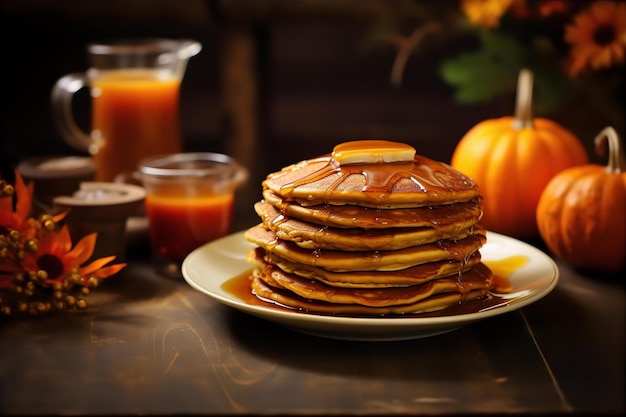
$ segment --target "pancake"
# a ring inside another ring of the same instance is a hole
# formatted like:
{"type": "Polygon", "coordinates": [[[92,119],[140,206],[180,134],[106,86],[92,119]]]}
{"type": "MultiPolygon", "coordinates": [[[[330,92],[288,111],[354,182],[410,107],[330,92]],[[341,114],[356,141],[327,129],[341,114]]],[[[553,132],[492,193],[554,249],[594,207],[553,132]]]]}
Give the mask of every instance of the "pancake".
{"type": "Polygon", "coordinates": [[[398,315],[414,313],[424,313],[444,310],[449,307],[461,303],[485,297],[486,291],[482,290],[471,291],[467,294],[453,293],[445,293],[432,296],[418,302],[404,305],[381,307],[372,307],[355,304],[339,304],[313,300],[301,297],[288,290],[270,286],[257,276],[251,280],[251,289],[260,299],[303,312],[331,315],[366,316],[371,317],[375,316],[398,315]]]}
{"type": "MultiPolygon", "coordinates": [[[[478,216],[457,216],[456,221],[451,221],[452,214],[440,222],[430,216],[438,209],[414,209],[425,211],[427,220],[419,222],[423,226],[396,227],[364,229],[360,228],[332,227],[325,224],[313,223],[298,219],[282,213],[274,206],[264,201],[255,202],[254,208],[266,228],[273,231],[279,239],[292,241],[302,248],[311,249],[329,249],[351,251],[382,250],[392,250],[430,243],[443,239],[462,239],[482,229],[478,224],[478,216]]],[[[348,206],[324,206],[321,211],[330,211],[335,207],[345,216],[348,206]]],[[[315,208],[306,208],[305,211],[313,212],[315,208]]],[[[346,223],[355,220],[344,217],[346,223]]],[[[392,215],[387,213],[384,217],[392,215]]],[[[400,223],[399,218],[395,223],[400,223]]]]}
{"type": "Polygon", "coordinates": [[[404,269],[429,262],[449,260],[460,261],[467,259],[481,247],[486,242],[486,235],[477,233],[460,240],[440,240],[435,243],[388,251],[377,250],[356,252],[352,251],[324,250],[317,249],[313,250],[303,249],[292,242],[278,239],[274,233],[260,224],[247,229],[244,235],[247,240],[263,248],[268,252],[274,253],[292,262],[326,269],[334,272],[359,271],[391,271],[404,269]]]}
{"type": "Polygon", "coordinates": [[[364,229],[400,227],[438,227],[470,223],[476,223],[482,216],[482,200],[478,198],[461,203],[432,206],[423,206],[416,208],[393,209],[395,208],[379,209],[354,205],[343,205],[321,204],[314,206],[304,206],[284,200],[269,190],[264,190],[263,195],[265,201],[277,208],[281,213],[285,215],[325,226],[350,228],[357,227],[364,229]]]}
{"type": "MultiPolygon", "coordinates": [[[[458,203],[470,200],[479,196],[479,190],[475,182],[449,165],[417,154],[411,160],[403,159],[386,163],[376,163],[360,162],[341,164],[335,157],[335,153],[307,160],[288,166],[277,172],[269,174],[262,184],[264,189],[268,189],[287,201],[295,201],[304,206],[323,204],[343,205],[348,204],[377,208],[401,208],[458,203]]],[[[395,146],[399,149],[410,148],[406,145],[383,141],[356,141],[361,148],[364,162],[370,160],[370,155],[375,155],[376,149],[367,146],[378,147],[381,142],[386,146],[395,146]]]]}
{"type": "Polygon", "coordinates": [[[309,280],[313,279],[334,287],[353,288],[374,288],[401,287],[424,283],[430,280],[442,277],[461,274],[470,269],[481,260],[480,252],[476,252],[464,261],[444,261],[430,262],[401,270],[397,271],[351,271],[347,273],[335,272],[324,269],[296,263],[287,260],[274,253],[268,253],[259,246],[250,250],[246,255],[246,260],[257,268],[264,268],[268,263],[276,266],[284,271],[309,280]]]}
{"type": "Polygon", "coordinates": [[[463,280],[459,280],[457,275],[428,281],[424,283],[405,287],[372,288],[339,288],[331,286],[316,280],[305,279],[285,272],[278,267],[265,263],[263,267],[255,269],[254,276],[273,286],[278,286],[287,289],[303,298],[341,304],[357,304],[372,307],[385,307],[409,304],[413,304],[434,295],[444,293],[456,293],[463,296],[472,291],[487,291],[491,282],[490,272],[484,265],[480,264],[464,274],[463,280]]]}

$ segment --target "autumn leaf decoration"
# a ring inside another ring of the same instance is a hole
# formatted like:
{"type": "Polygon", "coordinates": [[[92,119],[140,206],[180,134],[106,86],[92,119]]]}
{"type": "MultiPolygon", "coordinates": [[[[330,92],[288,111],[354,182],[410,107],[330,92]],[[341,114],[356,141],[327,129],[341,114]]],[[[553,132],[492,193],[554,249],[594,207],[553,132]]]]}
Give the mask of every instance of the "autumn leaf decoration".
{"type": "Polygon", "coordinates": [[[33,185],[25,183],[19,173],[15,172],[15,187],[0,178],[0,316],[35,316],[47,313],[83,309],[87,308],[86,297],[104,279],[117,273],[125,267],[125,263],[111,264],[116,256],[103,257],[87,263],[95,249],[97,234],[93,233],[84,237],[73,246],[67,225],[61,225],[61,221],[66,217],[67,211],[56,215],[44,214],[36,218],[30,217],[33,194],[33,185]]]}

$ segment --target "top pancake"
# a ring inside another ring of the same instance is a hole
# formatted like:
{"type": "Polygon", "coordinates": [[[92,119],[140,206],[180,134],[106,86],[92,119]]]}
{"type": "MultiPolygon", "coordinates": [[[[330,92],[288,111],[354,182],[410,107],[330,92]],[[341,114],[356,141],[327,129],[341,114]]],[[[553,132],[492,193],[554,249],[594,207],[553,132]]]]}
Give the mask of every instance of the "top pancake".
{"type": "Polygon", "coordinates": [[[336,161],[332,154],[322,156],[290,165],[277,172],[269,174],[263,182],[264,189],[268,189],[287,201],[294,201],[304,206],[323,204],[333,204],[337,205],[350,204],[378,208],[404,208],[457,203],[471,200],[479,196],[478,186],[473,180],[446,164],[416,154],[411,161],[376,163],[355,163],[341,164],[336,161]]]}

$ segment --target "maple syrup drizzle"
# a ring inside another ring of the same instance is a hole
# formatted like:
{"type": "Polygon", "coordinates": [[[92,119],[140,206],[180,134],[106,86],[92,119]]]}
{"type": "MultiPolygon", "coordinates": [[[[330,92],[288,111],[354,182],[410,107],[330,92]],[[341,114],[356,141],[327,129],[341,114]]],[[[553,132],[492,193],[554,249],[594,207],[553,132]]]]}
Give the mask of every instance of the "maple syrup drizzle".
{"type": "Polygon", "coordinates": [[[327,186],[326,193],[330,194],[336,191],[346,178],[352,175],[360,175],[366,179],[361,189],[366,195],[370,195],[373,201],[381,201],[385,195],[392,193],[397,183],[403,179],[408,179],[415,184],[421,193],[428,193],[436,198],[439,191],[443,190],[447,192],[455,191],[476,190],[476,184],[472,179],[454,170],[444,163],[432,160],[420,155],[415,155],[413,161],[407,162],[373,163],[358,163],[343,165],[338,164],[330,154],[302,162],[298,165],[299,169],[317,164],[322,167],[297,180],[284,184],[280,188],[281,194],[290,200],[295,189],[301,186],[313,183],[332,176],[336,178],[327,186]]]}

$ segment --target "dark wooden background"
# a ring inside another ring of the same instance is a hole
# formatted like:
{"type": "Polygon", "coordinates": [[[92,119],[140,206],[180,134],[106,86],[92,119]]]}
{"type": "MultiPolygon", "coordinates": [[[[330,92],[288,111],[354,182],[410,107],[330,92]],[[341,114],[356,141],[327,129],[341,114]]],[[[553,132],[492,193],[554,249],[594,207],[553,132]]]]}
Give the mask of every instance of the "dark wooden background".
{"type": "MultiPolygon", "coordinates": [[[[4,75],[0,175],[11,178],[13,166],[29,156],[78,154],[64,143],[54,129],[49,108],[49,94],[55,81],[66,73],[84,71],[87,67],[85,48],[87,42],[135,36],[153,36],[197,39],[204,49],[189,62],[181,93],[182,126],[186,150],[220,151],[232,154],[251,169],[253,185],[268,172],[293,162],[330,151],[335,144],[345,140],[374,138],[405,141],[415,146],[421,154],[448,162],[457,142],[468,129],[481,120],[513,114],[514,98],[508,95],[479,105],[461,105],[455,102],[453,90],[437,76],[437,66],[452,52],[472,47],[472,39],[425,40],[408,61],[401,87],[392,85],[389,78],[397,49],[390,44],[371,42],[373,30],[388,13],[394,13],[412,24],[411,17],[430,1],[393,0],[290,1],[192,0],[92,0],[87,2],[75,0],[6,0],[2,2],[3,60],[4,75]]],[[[608,116],[585,109],[573,112],[579,103],[570,103],[570,108],[548,116],[575,132],[590,150],[593,136],[612,121],[608,116]]],[[[76,112],[85,128],[89,123],[89,100],[80,96],[76,100],[76,112]]]]}

